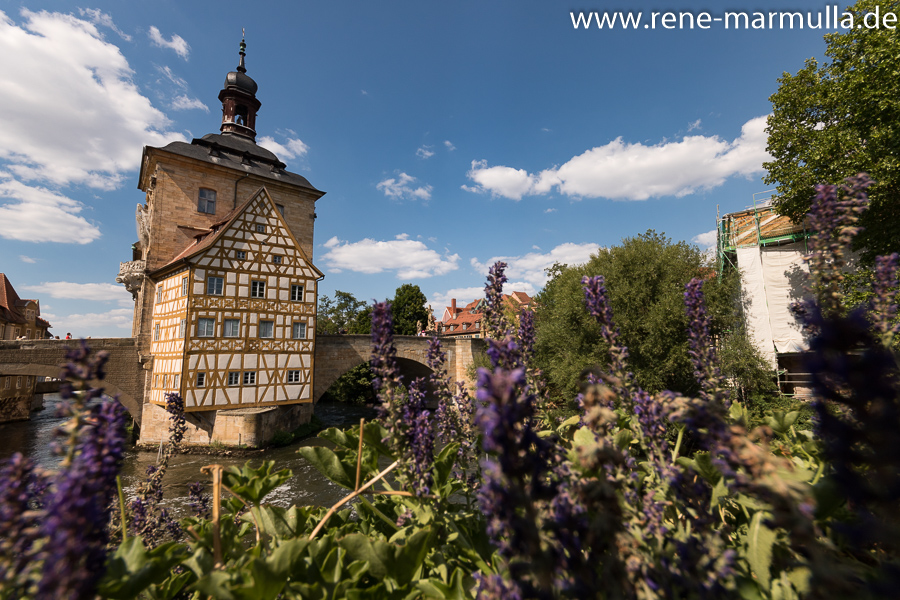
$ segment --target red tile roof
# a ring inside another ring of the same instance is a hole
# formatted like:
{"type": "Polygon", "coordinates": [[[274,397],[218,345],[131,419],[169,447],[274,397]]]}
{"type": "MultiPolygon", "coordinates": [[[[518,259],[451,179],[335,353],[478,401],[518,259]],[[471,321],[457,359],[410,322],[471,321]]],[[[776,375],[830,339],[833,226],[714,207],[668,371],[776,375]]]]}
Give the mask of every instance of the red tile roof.
{"type": "Polygon", "coordinates": [[[23,299],[19,297],[8,278],[2,273],[0,273],[0,319],[10,323],[27,323],[23,310],[29,303],[33,303],[37,305],[35,313],[35,321],[38,326],[47,327],[51,327],[50,323],[40,317],[39,299],[23,299]]]}

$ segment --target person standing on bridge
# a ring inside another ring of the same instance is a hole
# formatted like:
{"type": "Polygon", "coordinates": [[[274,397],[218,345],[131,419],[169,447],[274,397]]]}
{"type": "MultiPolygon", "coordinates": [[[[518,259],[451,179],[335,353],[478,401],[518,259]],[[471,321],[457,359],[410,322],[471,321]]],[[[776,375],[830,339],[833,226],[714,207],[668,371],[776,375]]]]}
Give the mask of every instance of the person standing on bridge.
{"type": "Polygon", "coordinates": [[[68,339],[72,339],[72,335],[71,333],[67,333],[65,339],[70,340],[68,339]]]}

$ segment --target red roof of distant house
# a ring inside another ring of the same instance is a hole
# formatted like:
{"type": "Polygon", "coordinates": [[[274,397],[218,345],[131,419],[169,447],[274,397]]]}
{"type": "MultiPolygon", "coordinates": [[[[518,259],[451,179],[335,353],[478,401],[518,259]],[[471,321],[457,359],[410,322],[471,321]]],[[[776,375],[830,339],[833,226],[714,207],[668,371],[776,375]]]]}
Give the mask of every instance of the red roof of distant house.
{"type": "MultiPolygon", "coordinates": [[[[442,323],[441,331],[442,335],[456,335],[464,332],[465,334],[477,333],[481,331],[480,322],[482,318],[482,310],[484,299],[477,299],[469,303],[463,308],[456,307],[455,314],[452,313],[455,306],[455,298],[453,305],[446,308],[451,317],[442,323]],[[468,324],[468,328],[463,327],[468,324]]],[[[509,295],[501,294],[502,301],[516,312],[524,308],[528,308],[532,303],[532,299],[526,292],[514,292],[509,295]]]]}
{"type": "Polygon", "coordinates": [[[19,297],[8,278],[2,273],[0,273],[0,318],[11,323],[26,323],[26,319],[21,309],[25,307],[30,303],[34,303],[37,307],[35,319],[36,325],[47,327],[51,327],[50,323],[39,317],[40,312],[38,299],[23,299],[19,297]]]}

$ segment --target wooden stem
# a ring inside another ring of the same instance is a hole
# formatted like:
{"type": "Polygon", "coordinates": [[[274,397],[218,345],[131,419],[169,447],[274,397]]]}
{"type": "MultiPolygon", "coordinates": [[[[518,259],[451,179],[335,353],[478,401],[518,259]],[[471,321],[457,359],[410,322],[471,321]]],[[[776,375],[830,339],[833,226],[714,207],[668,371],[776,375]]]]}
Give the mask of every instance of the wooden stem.
{"type": "Polygon", "coordinates": [[[379,473],[363,486],[347,496],[331,507],[317,526],[310,534],[309,539],[313,539],[324,526],[327,521],[336,511],[342,505],[356,497],[380,480],[391,471],[399,465],[399,460],[393,463],[379,473]]]}

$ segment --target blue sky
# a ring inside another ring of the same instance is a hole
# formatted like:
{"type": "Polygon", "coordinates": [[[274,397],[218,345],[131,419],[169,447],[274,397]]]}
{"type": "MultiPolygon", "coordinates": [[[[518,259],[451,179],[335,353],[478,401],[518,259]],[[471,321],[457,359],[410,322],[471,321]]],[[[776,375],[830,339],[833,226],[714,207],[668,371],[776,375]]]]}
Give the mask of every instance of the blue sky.
{"type": "MultiPolygon", "coordinates": [[[[544,269],[555,262],[582,263],[595,250],[652,228],[678,240],[709,243],[718,205],[724,214],[751,205],[754,193],[764,191],[765,123],[778,76],[825,52],[821,30],[663,30],[574,30],[570,10],[606,10],[606,2],[578,6],[546,0],[427,2],[91,2],[0,2],[0,52],[5,72],[0,101],[6,113],[0,131],[0,267],[23,297],[37,297],[55,335],[130,336],[132,297],[114,280],[135,239],[134,212],[144,196],[136,187],[142,147],[217,132],[222,118],[217,97],[226,73],[236,68],[242,27],[246,29],[248,73],[259,83],[258,141],[327,194],[318,202],[313,263],[326,274],[319,293],[345,290],[364,300],[389,298],[402,283],[418,284],[439,314],[452,296],[463,303],[479,296],[488,264],[501,257],[510,263],[508,290],[540,291],[544,269]]],[[[632,11],[715,11],[704,4],[662,1],[630,3],[632,11]]],[[[762,0],[728,10],[784,10],[789,7],[762,0]]]]}

